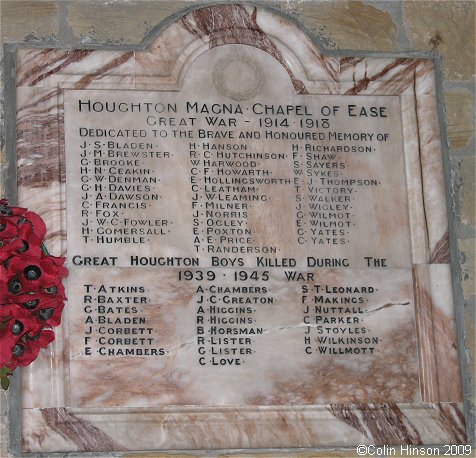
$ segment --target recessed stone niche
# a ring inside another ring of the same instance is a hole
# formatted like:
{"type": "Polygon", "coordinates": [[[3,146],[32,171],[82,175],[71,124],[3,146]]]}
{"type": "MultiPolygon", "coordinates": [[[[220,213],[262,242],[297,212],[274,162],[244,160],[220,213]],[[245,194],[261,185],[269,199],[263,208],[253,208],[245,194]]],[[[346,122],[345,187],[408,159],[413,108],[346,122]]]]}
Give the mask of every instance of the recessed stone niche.
{"type": "Polygon", "coordinates": [[[132,450],[349,447],[361,444],[465,444],[466,438],[453,306],[445,193],[434,62],[428,58],[326,55],[295,23],[270,10],[254,6],[228,4],[193,10],[171,23],[139,51],[20,49],[16,50],[18,203],[41,213],[49,227],[51,251],[67,256],[70,275],[67,280],[68,306],[55,344],[22,374],[24,452],[111,451],[132,450]]]}

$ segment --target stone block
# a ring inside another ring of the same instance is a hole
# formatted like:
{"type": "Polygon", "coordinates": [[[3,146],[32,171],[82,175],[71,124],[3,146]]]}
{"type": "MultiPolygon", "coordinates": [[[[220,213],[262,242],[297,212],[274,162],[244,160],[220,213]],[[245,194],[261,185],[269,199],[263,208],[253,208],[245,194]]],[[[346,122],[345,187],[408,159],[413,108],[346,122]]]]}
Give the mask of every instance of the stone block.
{"type": "Polygon", "coordinates": [[[5,390],[0,390],[0,456],[7,457],[11,456],[8,453],[9,431],[7,401],[7,396],[5,390]]]}
{"type": "Polygon", "coordinates": [[[460,221],[464,224],[476,224],[476,204],[475,200],[476,190],[475,182],[476,168],[475,157],[465,157],[461,159],[460,166],[461,187],[460,190],[460,221]]]}
{"type": "Polygon", "coordinates": [[[474,136],[474,123],[473,119],[474,107],[474,100],[473,96],[469,91],[461,90],[449,90],[444,93],[446,113],[447,122],[448,140],[450,148],[454,149],[458,149],[466,147],[474,136]]]}
{"type": "Polygon", "coordinates": [[[7,1],[1,2],[1,37],[4,42],[19,42],[33,40],[42,40],[56,38],[59,29],[58,10],[58,2],[54,1],[7,1]]]}
{"type": "MultiPolygon", "coordinates": [[[[471,369],[471,373],[475,374],[476,364],[476,359],[475,361],[476,353],[475,346],[476,341],[475,328],[476,317],[475,304],[475,297],[473,296],[467,303],[465,313],[464,315],[466,327],[465,329],[466,337],[466,344],[469,348],[471,356],[470,361],[471,369]]],[[[473,392],[476,396],[476,391],[473,385],[473,392]]],[[[473,400],[476,401],[476,399],[473,400]]]]}
{"type": "Polygon", "coordinates": [[[475,242],[473,238],[469,238],[467,239],[462,239],[458,240],[458,249],[460,253],[461,265],[462,285],[463,293],[465,300],[469,300],[471,296],[475,295],[476,291],[475,272],[475,260],[476,256],[475,247],[475,242]]]}
{"type": "Polygon", "coordinates": [[[465,344],[470,355],[469,360],[470,366],[469,371],[473,376],[473,383],[471,388],[472,398],[472,402],[476,404],[476,392],[474,384],[474,377],[476,366],[476,337],[475,333],[476,313],[476,305],[475,296],[476,292],[475,271],[475,263],[476,255],[474,238],[458,240],[458,248],[460,253],[462,282],[461,282],[465,304],[464,316],[465,328],[465,344]]]}
{"type": "MultiPolygon", "coordinates": [[[[7,157],[5,152],[1,149],[0,150],[0,173],[4,173],[3,170],[7,165],[7,157]]],[[[1,197],[6,195],[6,191],[4,182],[3,179],[0,183],[0,193],[1,197]]]]}
{"type": "MultiPolygon", "coordinates": [[[[225,453],[223,454],[217,452],[216,458],[351,458],[355,457],[355,449],[333,451],[335,450],[318,451],[283,452],[275,451],[267,453],[265,452],[259,452],[245,451],[225,453]]],[[[190,458],[190,455],[186,454],[175,455],[177,454],[159,453],[149,453],[143,454],[135,453],[123,455],[123,458],[169,458],[172,456],[175,458],[190,458]]],[[[204,457],[210,455],[207,453],[200,452],[192,456],[198,457],[202,456],[204,457]]]]}
{"type": "Polygon", "coordinates": [[[301,19],[306,27],[323,35],[326,46],[344,49],[353,49],[383,51],[397,50],[397,27],[390,14],[374,6],[358,1],[343,1],[341,2],[326,2],[316,5],[316,2],[304,2],[296,7],[301,19]]]}
{"type": "Polygon", "coordinates": [[[129,43],[133,44],[140,43],[148,32],[166,18],[193,3],[180,1],[163,1],[157,2],[151,1],[111,2],[104,1],[100,2],[71,2],[68,7],[66,20],[72,31],[74,37],[84,43],[129,43]]]}
{"type": "Polygon", "coordinates": [[[348,458],[355,457],[355,449],[350,449],[351,450],[328,451],[312,451],[290,452],[277,452],[265,453],[247,452],[243,452],[228,454],[223,454],[217,455],[217,458],[348,458]]]}
{"type": "Polygon", "coordinates": [[[451,80],[463,80],[473,78],[475,73],[475,48],[474,44],[475,30],[475,3],[471,1],[405,1],[403,6],[404,20],[413,49],[437,51],[443,56],[443,63],[446,79],[451,80]]]}

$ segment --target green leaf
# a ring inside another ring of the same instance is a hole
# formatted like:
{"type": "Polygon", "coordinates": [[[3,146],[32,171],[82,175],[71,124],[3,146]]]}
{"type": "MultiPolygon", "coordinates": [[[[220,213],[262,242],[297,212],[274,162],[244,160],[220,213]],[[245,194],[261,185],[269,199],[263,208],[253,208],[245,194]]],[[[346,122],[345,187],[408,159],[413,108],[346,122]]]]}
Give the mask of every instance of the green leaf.
{"type": "Polygon", "coordinates": [[[0,377],[3,377],[7,375],[11,375],[13,372],[9,367],[5,366],[4,366],[0,368],[0,377]]]}
{"type": "Polygon", "coordinates": [[[6,391],[8,388],[10,383],[10,379],[6,376],[2,376],[0,379],[1,380],[1,384],[2,388],[6,391]]]}

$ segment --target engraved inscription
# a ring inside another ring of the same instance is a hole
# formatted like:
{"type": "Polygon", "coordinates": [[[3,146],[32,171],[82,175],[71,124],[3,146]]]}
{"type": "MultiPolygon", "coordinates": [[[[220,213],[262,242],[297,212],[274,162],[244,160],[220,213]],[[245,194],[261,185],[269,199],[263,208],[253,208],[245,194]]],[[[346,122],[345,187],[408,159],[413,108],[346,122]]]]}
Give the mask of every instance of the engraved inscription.
{"type": "MultiPolygon", "coordinates": [[[[362,401],[383,402],[379,375],[393,371],[401,382],[392,392],[392,402],[411,402],[419,396],[409,232],[399,99],[392,96],[296,95],[287,75],[275,62],[257,60],[257,50],[224,55],[217,50],[201,57],[189,70],[180,92],[65,90],[65,131],[66,137],[68,256],[71,272],[71,380],[98,361],[112,365],[133,364],[142,370],[153,371],[157,384],[144,388],[154,404],[253,404],[260,405],[352,402],[352,394],[341,383],[358,384],[362,401]],[[237,67],[243,68],[243,78],[233,79],[237,67]],[[189,376],[195,381],[192,389],[186,382],[189,376]],[[387,368],[389,359],[401,362],[387,368]]],[[[114,401],[125,406],[141,405],[139,400],[114,401]]],[[[91,403],[86,394],[77,396],[78,405],[91,403]]]]}

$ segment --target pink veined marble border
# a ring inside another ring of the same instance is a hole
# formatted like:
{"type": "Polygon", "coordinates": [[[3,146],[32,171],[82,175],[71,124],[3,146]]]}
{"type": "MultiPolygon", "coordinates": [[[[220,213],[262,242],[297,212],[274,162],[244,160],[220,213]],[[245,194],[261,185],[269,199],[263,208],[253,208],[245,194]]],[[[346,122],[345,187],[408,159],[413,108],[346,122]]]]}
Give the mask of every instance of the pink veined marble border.
{"type": "MultiPolygon", "coordinates": [[[[423,58],[326,57],[299,28],[284,18],[264,9],[240,5],[218,5],[192,11],[172,24],[144,51],[115,51],[24,49],[17,52],[17,142],[19,203],[34,209],[48,220],[50,228],[48,244],[55,252],[65,253],[64,161],[62,93],[64,89],[124,89],[179,90],[188,67],[198,55],[213,47],[234,44],[254,46],[270,54],[281,63],[288,73],[297,94],[324,94],[399,95],[401,100],[405,159],[411,236],[416,313],[420,354],[422,400],[429,403],[443,402],[448,404],[405,405],[310,407],[310,411],[298,409],[271,414],[270,424],[297,422],[303,429],[298,442],[286,446],[351,445],[360,442],[391,443],[391,439],[408,443],[464,443],[464,420],[461,413],[461,395],[449,267],[449,250],[442,159],[433,62],[423,58]],[[392,418],[402,423],[404,417],[414,428],[408,437],[390,429],[382,428],[382,438],[369,426],[390,423],[392,418]],[[313,414],[329,426],[325,435],[313,429],[313,414]],[[344,444],[337,441],[343,431],[347,434],[344,444]],[[452,375],[448,379],[448,366],[452,375]]],[[[103,450],[104,444],[115,450],[121,450],[123,436],[107,431],[112,414],[73,412],[62,408],[68,404],[67,330],[59,331],[57,343],[23,374],[25,413],[25,429],[42,431],[42,451],[53,450],[55,442],[63,450],[103,450]],[[40,410],[44,404],[52,408],[40,410]]],[[[202,433],[202,423],[192,423],[189,441],[172,435],[179,413],[127,414],[137,428],[165,421],[164,435],[144,447],[159,448],[257,447],[274,447],[284,444],[288,436],[279,430],[259,443],[253,442],[261,413],[270,411],[250,409],[252,429],[241,430],[225,444],[218,440],[212,444],[202,433]]],[[[224,424],[233,425],[236,419],[232,413],[227,412],[203,418],[221,418],[224,424]]],[[[36,439],[25,435],[25,450],[40,450],[36,439]]]]}
{"type": "Polygon", "coordinates": [[[134,410],[116,414],[104,410],[72,409],[58,408],[25,410],[24,431],[29,432],[34,431],[34,435],[26,434],[24,440],[25,452],[46,451],[113,451],[170,449],[271,448],[355,446],[359,444],[389,445],[408,444],[414,445],[431,444],[456,444],[465,442],[466,436],[461,403],[416,404],[354,404],[280,408],[256,408],[238,409],[234,408],[168,409],[161,411],[134,410]]]}

